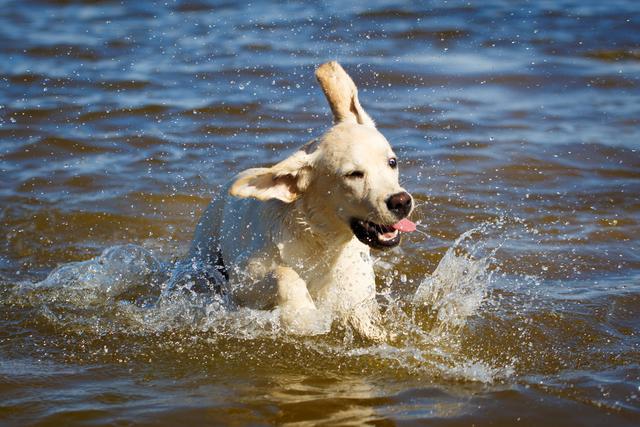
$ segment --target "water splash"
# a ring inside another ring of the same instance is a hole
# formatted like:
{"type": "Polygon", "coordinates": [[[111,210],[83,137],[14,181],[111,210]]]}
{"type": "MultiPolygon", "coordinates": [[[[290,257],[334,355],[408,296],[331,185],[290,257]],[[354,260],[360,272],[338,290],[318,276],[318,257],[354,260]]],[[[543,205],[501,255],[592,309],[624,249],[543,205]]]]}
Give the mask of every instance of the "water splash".
{"type": "Polygon", "coordinates": [[[104,250],[100,256],[86,261],[67,263],[56,268],[43,281],[32,284],[24,283],[21,288],[23,294],[35,298],[42,303],[51,303],[60,302],[72,304],[78,307],[86,307],[111,303],[117,300],[124,300],[130,297],[134,297],[139,300],[149,297],[158,292],[160,285],[166,277],[165,269],[162,263],[156,259],[150,251],[142,247],[131,244],[110,247],[104,250]]]}
{"type": "Polygon", "coordinates": [[[25,300],[50,322],[68,330],[105,336],[116,333],[132,336],[148,336],[160,333],[175,332],[199,339],[204,336],[214,352],[218,341],[233,340],[239,343],[266,339],[278,344],[293,342],[326,356],[337,355],[354,360],[371,358],[398,366],[410,372],[451,377],[465,380],[487,382],[510,375],[509,366],[492,366],[491,362],[468,358],[461,347],[460,332],[474,315],[479,314],[491,282],[496,252],[512,234],[508,225],[519,222],[500,218],[463,233],[448,250],[431,276],[424,278],[414,295],[404,295],[394,300],[388,294],[384,322],[388,330],[393,332],[389,342],[378,345],[363,344],[344,326],[334,326],[328,334],[308,340],[288,336],[280,324],[278,309],[268,311],[234,307],[214,295],[196,295],[192,293],[176,293],[163,297],[162,290],[167,282],[169,269],[147,249],[133,245],[116,246],[105,250],[100,256],[87,261],[70,263],[56,268],[42,282],[21,284],[17,296],[25,300]]]}
{"type": "Polygon", "coordinates": [[[468,318],[477,312],[484,300],[492,278],[494,262],[496,253],[509,237],[513,235],[513,231],[507,226],[511,223],[519,224],[519,220],[501,217],[494,221],[486,222],[462,234],[447,251],[434,272],[429,276],[423,279],[412,299],[413,305],[426,308],[435,316],[438,329],[461,328],[468,318]]]}

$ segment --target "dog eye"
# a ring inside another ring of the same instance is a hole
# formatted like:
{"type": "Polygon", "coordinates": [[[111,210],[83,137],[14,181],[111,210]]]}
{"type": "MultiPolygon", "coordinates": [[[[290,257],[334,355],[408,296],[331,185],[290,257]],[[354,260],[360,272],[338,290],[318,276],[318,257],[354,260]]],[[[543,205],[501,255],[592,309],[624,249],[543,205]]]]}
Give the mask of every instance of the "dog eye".
{"type": "Polygon", "coordinates": [[[353,171],[351,172],[346,174],[345,177],[350,178],[363,178],[364,176],[364,172],[360,171],[353,171]]]}
{"type": "Polygon", "coordinates": [[[395,169],[397,166],[397,159],[395,158],[390,158],[388,161],[389,166],[393,169],[395,169]]]}

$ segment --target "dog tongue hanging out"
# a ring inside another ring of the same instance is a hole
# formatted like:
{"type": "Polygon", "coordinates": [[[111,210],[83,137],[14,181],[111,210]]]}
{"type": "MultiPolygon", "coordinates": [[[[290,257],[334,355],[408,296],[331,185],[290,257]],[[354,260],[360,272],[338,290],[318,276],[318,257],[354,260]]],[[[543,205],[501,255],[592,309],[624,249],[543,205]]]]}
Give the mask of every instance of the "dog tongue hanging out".
{"type": "Polygon", "coordinates": [[[224,187],[204,213],[198,225],[188,257],[176,267],[167,291],[215,289],[224,293],[236,304],[263,309],[279,308],[282,325],[292,333],[309,334],[326,332],[334,320],[350,325],[363,337],[378,341],[385,339],[386,333],[381,326],[370,248],[385,249],[399,245],[401,234],[415,231],[415,224],[408,219],[413,207],[413,199],[398,183],[398,160],[390,145],[361,106],[355,84],[338,63],[330,62],[318,67],[316,75],[333,112],[335,123],[326,133],[275,165],[244,170],[224,187]]]}
{"type": "Polygon", "coordinates": [[[406,232],[412,232],[416,230],[416,224],[406,218],[404,218],[392,226],[396,229],[396,230],[406,232]]]}

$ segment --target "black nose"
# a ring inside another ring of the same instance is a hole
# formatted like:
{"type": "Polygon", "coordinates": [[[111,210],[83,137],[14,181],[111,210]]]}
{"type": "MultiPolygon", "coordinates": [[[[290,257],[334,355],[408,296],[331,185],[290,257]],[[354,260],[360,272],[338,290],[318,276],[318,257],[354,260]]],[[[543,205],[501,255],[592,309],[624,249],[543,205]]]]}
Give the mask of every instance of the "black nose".
{"type": "Polygon", "coordinates": [[[391,195],[386,201],[386,204],[389,210],[397,216],[401,218],[405,217],[410,213],[412,205],[412,198],[410,194],[406,192],[402,192],[391,195]]]}

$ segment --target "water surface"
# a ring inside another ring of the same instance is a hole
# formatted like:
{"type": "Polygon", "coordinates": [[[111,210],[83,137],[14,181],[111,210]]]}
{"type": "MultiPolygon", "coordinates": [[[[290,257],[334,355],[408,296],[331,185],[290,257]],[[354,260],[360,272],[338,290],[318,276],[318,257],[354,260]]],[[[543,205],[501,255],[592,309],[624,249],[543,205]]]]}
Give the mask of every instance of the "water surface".
{"type": "Polygon", "coordinates": [[[208,424],[319,424],[548,425],[638,425],[640,418],[640,11],[636,1],[438,2],[423,5],[386,1],[291,4],[202,2],[0,1],[0,423],[5,425],[208,424]],[[380,303],[386,308],[385,323],[396,334],[386,345],[365,344],[340,327],[316,337],[291,337],[280,331],[277,313],[226,309],[220,305],[179,301],[161,307],[153,306],[169,265],[186,252],[197,218],[221,184],[243,169],[277,161],[330,126],[330,112],[312,74],[316,66],[337,58],[359,83],[361,101],[399,154],[404,185],[415,195],[420,228],[392,252],[375,252],[380,303]],[[47,274],[60,265],[68,266],[48,279],[47,274]]]}

